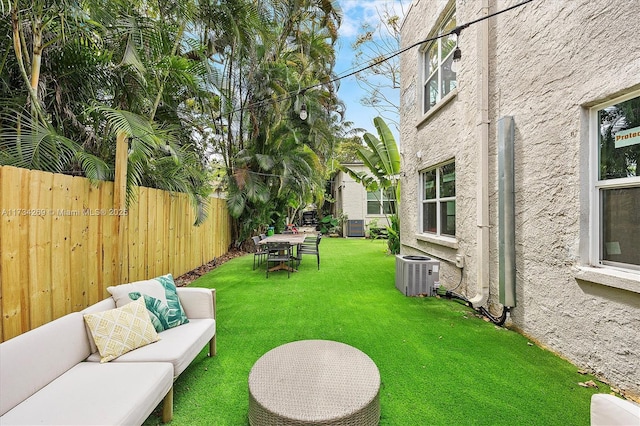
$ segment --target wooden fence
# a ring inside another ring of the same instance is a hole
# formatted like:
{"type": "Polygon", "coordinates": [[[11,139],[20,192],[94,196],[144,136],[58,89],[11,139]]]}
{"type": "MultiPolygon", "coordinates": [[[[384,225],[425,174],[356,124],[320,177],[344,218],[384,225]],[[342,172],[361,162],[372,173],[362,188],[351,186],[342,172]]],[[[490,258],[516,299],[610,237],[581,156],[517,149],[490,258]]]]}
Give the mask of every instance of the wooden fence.
{"type": "Polygon", "coordinates": [[[193,226],[196,215],[187,195],[140,187],[137,191],[137,201],[127,210],[114,208],[114,182],[102,182],[95,187],[84,178],[3,166],[0,170],[0,341],[8,339],[71,312],[83,309],[107,296],[106,288],[112,285],[146,279],[169,273],[177,277],[226,253],[230,243],[230,221],[224,199],[210,198],[208,221],[198,227],[193,226]]]}

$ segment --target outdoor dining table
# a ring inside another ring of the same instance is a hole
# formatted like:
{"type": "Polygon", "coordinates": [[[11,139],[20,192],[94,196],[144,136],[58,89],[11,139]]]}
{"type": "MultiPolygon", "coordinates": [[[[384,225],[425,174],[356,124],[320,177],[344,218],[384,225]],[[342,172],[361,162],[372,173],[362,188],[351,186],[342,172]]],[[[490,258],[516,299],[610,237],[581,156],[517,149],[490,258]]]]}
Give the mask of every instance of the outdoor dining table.
{"type": "MultiPolygon", "coordinates": [[[[273,242],[283,243],[287,242],[292,246],[297,246],[301,244],[305,241],[306,234],[302,233],[290,233],[288,234],[275,234],[267,237],[259,242],[260,246],[261,245],[273,242]]],[[[290,268],[283,262],[269,269],[269,272],[290,268]]],[[[296,271],[295,269],[291,269],[292,272],[296,271]]]]}
{"type": "Polygon", "coordinates": [[[302,244],[306,238],[307,234],[301,233],[291,233],[289,234],[276,234],[272,235],[260,240],[259,244],[264,244],[272,242],[288,242],[292,245],[302,244]]]}

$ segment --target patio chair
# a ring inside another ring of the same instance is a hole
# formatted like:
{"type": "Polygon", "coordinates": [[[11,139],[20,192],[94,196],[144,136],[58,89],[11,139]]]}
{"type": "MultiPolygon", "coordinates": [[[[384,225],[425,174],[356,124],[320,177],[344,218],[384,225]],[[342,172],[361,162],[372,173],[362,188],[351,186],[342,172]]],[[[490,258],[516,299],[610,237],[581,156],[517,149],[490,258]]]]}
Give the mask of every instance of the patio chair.
{"type": "Polygon", "coordinates": [[[293,253],[291,244],[287,242],[272,242],[267,244],[266,273],[266,277],[269,278],[270,267],[268,266],[272,263],[276,263],[279,264],[270,269],[277,270],[286,269],[288,273],[288,277],[290,277],[290,273],[293,269],[293,253]]]}
{"type": "Polygon", "coordinates": [[[300,263],[302,259],[302,255],[306,254],[315,255],[317,258],[317,266],[319,271],[320,262],[319,245],[321,241],[321,236],[320,234],[315,238],[315,242],[307,243],[307,238],[305,238],[305,242],[298,247],[297,254],[297,259],[300,263]]]}
{"type": "Polygon", "coordinates": [[[305,239],[302,245],[311,246],[315,246],[317,239],[321,237],[322,235],[319,231],[317,234],[313,233],[307,234],[305,235],[305,239]]]}
{"type": "MultiPolygon", "coordinates": [[[[305,234],[305,238],[303,243],[298,245],[297,249],[299,251],[301,247],[307,248],[313,250],[315,250],[317,239],[321,237],[322,234],[319,231],[316,235],[316,233],[310,234],[305,234]]],[[[297,257],[299,261],[301,260],[301,256],[297,254],[296,258],[297,257]]]]}
{"type": "Polygon", "coordinates": [[[262,259],[266,257],[268,253],[264,246],[264,245],[259,244],[260,240],[260,236],[253,236],[252,238],[255,247],[253,263],[253,270],[257,269],[256,268],[256,257],[258,261],[258,267],[262,263],[262,259]]]}
{"type": "Polygon", "coordinates": [[[267,237],[266,234],[263,233],[259,235],[260,240],[262,240],[266,238],[267,237]]]}

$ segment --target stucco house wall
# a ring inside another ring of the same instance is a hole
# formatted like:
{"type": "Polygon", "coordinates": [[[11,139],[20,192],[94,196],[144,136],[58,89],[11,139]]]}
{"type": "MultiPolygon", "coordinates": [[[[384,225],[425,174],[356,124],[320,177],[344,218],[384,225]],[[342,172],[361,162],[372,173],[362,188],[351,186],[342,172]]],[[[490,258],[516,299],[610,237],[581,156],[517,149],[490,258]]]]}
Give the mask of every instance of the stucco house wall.
{"type": "MultiPolygon", "coordinates": [[[[469,298],[478,297],[484,285],[488,286],[488,300],[480,302],[495,312],[500,312],[498,273],[498,196],[497,123],[500,118],[512,115],[515,125],[516,306],[511,309],[511,324],[544,346],[635,396],[640,394],[640,271],[614,269],[591,264],[589,252],[591,234],[599,231],[591,225],[590,147],[593,139],[588,108],[640,90],[640,2],[623,0],[559,0],[530,3],[462,30],[458,41],[462,54],[456,88],[426,114],[422,114],[421,48],[411,48],[401,55],[401,126],[400,131],[402,166],[401,241],[403,254],[425,254],[441,260],[440,282],[447,288],[455,287],[469,298]],[[420,172],[455,158],[455,237],[441,237],[420,231],[420,172]],[[486,158],[488,185],[481,185],[483,154],[486,158]],[[488,200],[488,220],[482,223],[483,196],[488,200]],[[482,141],[485,133],[488,144],[484,155],[482,141]],[[482,247],[483,232],[489,241],[482,247]]],[[[433,36],[433,30],[452,7],[456,11],[457,26],[517,4],[516,0],[414,0],[402,25],[402,48],[433,36]]]]}

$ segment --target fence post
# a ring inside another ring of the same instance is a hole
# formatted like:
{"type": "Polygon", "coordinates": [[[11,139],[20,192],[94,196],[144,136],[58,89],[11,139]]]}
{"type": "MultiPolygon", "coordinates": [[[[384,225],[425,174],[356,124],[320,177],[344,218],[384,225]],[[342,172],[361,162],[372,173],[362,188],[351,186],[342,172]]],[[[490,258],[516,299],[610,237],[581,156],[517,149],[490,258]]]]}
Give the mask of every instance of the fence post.
{"type": "Polygon", "coordinates": [[[117,261],[115,275],[117,281],[116,285],[125,282],[128,274],[124,270],[124,258],[125,244],[124,240],[125,232],[125,222],[128,217],[124,214],[126,207],[127,172],[128,160],[128,135],[123,132],[118,132],[116,140],[115,174],[114,179],[114,198],[113,202],[117,231],[117,240],[115,244],[115,253],[117,261]]]}

